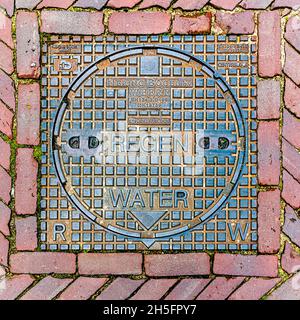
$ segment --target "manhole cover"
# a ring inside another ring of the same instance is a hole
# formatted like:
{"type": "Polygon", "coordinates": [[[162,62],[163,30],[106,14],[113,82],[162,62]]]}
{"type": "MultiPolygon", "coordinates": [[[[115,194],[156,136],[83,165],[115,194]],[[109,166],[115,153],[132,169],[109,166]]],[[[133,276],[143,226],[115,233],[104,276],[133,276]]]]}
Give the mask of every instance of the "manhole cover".
{"type": "Polygon", "coordinates": [[[252,37],[200,36],[141,36],[137,37],[110,37],[103,39],[99,37],[53,37],[44,48],[44,75],[43,134],[42,199],[41,248],[58,250],[77,249],[114,250],[158,249],[189,250],[256,250],[256,163],[255,86],[256,39],[252,37]]]}

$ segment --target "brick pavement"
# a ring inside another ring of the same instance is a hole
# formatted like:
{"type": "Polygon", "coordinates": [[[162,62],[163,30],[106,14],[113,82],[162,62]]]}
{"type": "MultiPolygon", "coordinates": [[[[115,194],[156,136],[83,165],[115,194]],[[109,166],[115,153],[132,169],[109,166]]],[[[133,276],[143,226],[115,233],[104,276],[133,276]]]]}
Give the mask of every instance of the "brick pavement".
{"type": "Polygon", "coordinates": [[[300,289],[297,280],[300,262],[300,110],[300,0],[294,0],[200,0],[108,0],[15,0],[0,1],[0,238],[0,265],[6,272],[5,287],[0,289],[0,299],[73,299],[197,299],[201,300],[218,299],[238,300],[243,299],[300,299],[300,289]],[[121,34],[153,34],[170,33],[191,34],[204,33],[257,34],[259,38],[258,67],[258,190],[258,231],[259,239],[258,254],[198,253],[164,254],[152,253],[66,253],[38,252],[37,247],[37,218],[39,193],[38,184],[40,102],[40,36],[41,32],[53,34],[67,34],[96,35],[112,33],[121,34]]]}

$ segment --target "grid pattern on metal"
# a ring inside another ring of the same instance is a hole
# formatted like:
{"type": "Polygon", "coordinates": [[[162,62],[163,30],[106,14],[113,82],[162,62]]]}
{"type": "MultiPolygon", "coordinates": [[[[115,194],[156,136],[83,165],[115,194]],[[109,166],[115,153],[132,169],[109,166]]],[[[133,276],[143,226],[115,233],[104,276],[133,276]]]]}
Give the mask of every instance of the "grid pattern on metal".
{"type": "Polygon", "coordinates": [[[255,37],[215,36],[152,36],[120,37],[54,37],[43,46],[43,76],[42,145],[43,151],[41,189],[42,201],[40,243],[42,250],[130,250],[149,249],[162,250],[256,250],[257,233],[256,214],[256,158],[255,87],[256,41],[255,37]],[[136,121],[151,118],[167,119],[163,125],[139,126],[140,130],[157,131],[204,131],[209,146],[205,148],[201,174],[191,164],[177,165],[173,155],[138,163],[131,161],[107,157],[105,165],[99,165],[99,159],[88,149],[70,148],[70,138],[79,136],[86,140],[100,130],[137,130],[136,121]],[[114,187],[125,190],[135,188],[142,190],[148,188],[187,190],[190,195],[187,207],[171,208],[165,212],[157,211],[158,219],[139,217],[139,212],[108,207],[105,194],[114,187]],[[128,86],[128,79],[154,79],[172,79],[172,86],[166,90],[160,102],[161,109],[136,107],[139,102],[128,86]],[[59,105],[61,110],[65,106],[65,112],[61,114],[60,125],[57,135],[60,148],[51,156],[51,134],[59,105]],[[68,182],[63,189],[58,182],[58,173],[53,166],[56,156],[61,160],[61,173],[68,182]],[[236,96],[243,118],[237,118],[231,106],[236,96]],[[217,140],[225,136],[230,146],[225,150],[219,149],[217,140]],[[224,206],[210,214],[212,208],[229,193],[224,206]],[[184,52],[205,62],[186,63],[184,52]],[[167,48],[183,50],[183,54],[171,55],[167,48]],[[215,68],[228,84],[212,76],[215,68]],[[152,46],[139,53],[136,48],[145,44],[152,46]],[[84,81],[74,81],[71,90],[69,86],[79,73],[84,81]],[[89,73],[87,67],[96,61],[96,69],[89,73]],[[185,84],[175,82],[191,78],[195,80],[185,84]],[[237,168],[242,160],[241,175],[237,178],[237,168]],[[118,50],[131,53],[127,56],[116,54],[118,50]],[[107,54],[116,57],[107,64],[107,54]],[[234,178],[236,183],[235,187],[228,183],[234,178]],[[67,100],[60,101],[68,91],[67,100]],[[241,150],[245,158],[241,159],[241,150]]]}

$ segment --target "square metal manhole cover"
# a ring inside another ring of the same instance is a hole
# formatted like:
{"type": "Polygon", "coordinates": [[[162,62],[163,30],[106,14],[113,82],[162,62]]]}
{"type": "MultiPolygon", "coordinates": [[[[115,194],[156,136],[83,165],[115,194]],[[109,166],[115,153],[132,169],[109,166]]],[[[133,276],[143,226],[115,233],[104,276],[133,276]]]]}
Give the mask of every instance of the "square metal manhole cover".
{"type": "Polygon", "coordinates": [[[257,250],[256,171],[256,36],[179,36],[53,37],[45,39],[43,50],[42,156],[40,248],[44,250],[257,250]]]}

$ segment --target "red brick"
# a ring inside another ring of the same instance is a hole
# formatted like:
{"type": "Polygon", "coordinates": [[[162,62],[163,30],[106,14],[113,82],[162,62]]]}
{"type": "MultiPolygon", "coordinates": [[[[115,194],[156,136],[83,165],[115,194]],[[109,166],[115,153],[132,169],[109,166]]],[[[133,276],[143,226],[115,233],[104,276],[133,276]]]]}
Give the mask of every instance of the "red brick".
{"type": "Polygon", "coordinates": [[[226,0],[228,1],[220,0],[211,0],[210,3],[210,5],[213,5],[214,7],[226,10],[232,10],[242,1],[240,0],[226,0]]]}
{"type": "Polygon", "coordinates": [[[210,260],[209,256],[205,253],[188,253],[184,254],[171,254],[145,255],[145,271],[148,276],[167,276],[190,275],[201,275],[210,274],[210,260]]]}
{"type": "Polygon", "coordinates": [[[94,35],[99,35],[104,32],[103,19],[103,14],[99,12],[81,12],[59,11],[53,11],[43,10],[41,14],[41,32],[49,33],[62,34],[71,34],[94,35]],[[74,21],[76,21],[76,28],[74,28],[74,21]]]}
{"type": "Polygon", "coordinates": [[[279,119],[280,115],[281,91],[280,82],[276,80],[263,80],[258,82],[257,89],[257,116],[259,120],[268,119],[279,119]]]}
{"type": "Polygon", "coordinates": [[[285,107],[288,109],[298,117],[300,118],[300,88],[293,83],[290,79],[286,77],[285,86],[285,92],[284,97],[285,107]]]}
{"type": "Polygon", "coordinates": [[[36,8],[39,9],[52,7],[55,8],[67,9],[68,8],[73,4],[75,0],[60,0],[59,2],[56,0],[42,0],[38,5],[36,8]]]}
{"type": "Polygon", "coordinates": [[[41,2],[41,0],[16,0],[16,8],[19,9],[27,9],[31,10],[35,8],[37,4],[41,2]]]}
{"type": "Polygon", "coordinates": [[[272,190],[274,191],[259,192],[258,197],[258,235],[259,241],[258,246],[259,252],[264,253],[275,253],[279,251],[280,245],[280,208],[280,190],[272,190]]]}
{"type": "Polygon", "coordinates": [[[162,8],[167,9],[170,5],[172,1],[173,0],[145,0],[140,4],[139,8],[142,9],[149,8],[154,6],[158,6],[162,8]]]}
{"type": "Polygon", "coordinates": [[[283,115],[283,126],[282,133],[283,137],[291,143],[294,147],[299,148],[300,148],[300,120],[296,118],[290,113],[285,109],[284,108],[283,115]]]}
{"type": "Polygon", "coordinates": [[[246,9],[265,9],[271,4],[273,0],[245,0],[240,3],[240,6],[246,9]]]}
{"type": "Polygon", "coordinates": [[[144,286],[132,297],[131,296],[130,300],[160,300],[165,294],[177,281],[177,279],[150,279],[150,280],[146,282],[144,286]]]}
{"type": "Polygon", "coordinates": [[[236,277],[231,278],[221,277],[216,277],[209,285],[197,298],[197,300],[224,300],[243,282],[245,278],[243,277],[236,277]]]}
{"type": "Polygon", "coordinates": [[[13,114],[0,100],[0,131],[6,135],[10,138],[12,138],[12,126],[13,114]]]}
{"type": "Polygon", "coordinates": [[[0,199],[2,199],[3,200],[5,204],[7,204],[9,203],[11,198],[10,194],[11,190],[11,178],[7,172],[0,166],[0,182],[1,180],[0,187],[0,199]]]}
{"type": "Polygon", "coordinates": [[[12,37],[12,24],[11,19],[4,15],[4,13],[0,11],[0,40],[1,40],[10,47],[14,49],[14,45],[12,37]]]}
{"type": "Polygon", "coordinates": [[[175,16],[175,18],[173,22],[172,32],[178,34],[190,34],[205,33],[209,33],[211,29],[211,14],[207,14],[203,15],[199,15],[191,17],[177,16],[175,16]]]}
{"type": "Polygon", "coordinates": [[[17,27],[16,37],[17,41],[17,73],[20,78],[33,78],[37,79],[40,75],[40,45],[39,28],[38,23],[37,14],[32,12],[22,12],[18,12],[16,21],[17,27]]]}
{"type": "Polygon", "coordinates": [[[83,277],[79,277],[59,296],[58,300],[87,300],[99,289],[106,283],[108,279],[106,278],[95,278],[83,277]]]}
{"type": "Polygon", "coordinates": [[[7,46],[4,43],[0,42],[0,53],[1,51],[0,60],[0,68],[6,72],[6,73],[11,74],[13,71],[14,70],[13,65],[13,54],[11,49],[7,46]]]}
{"type": "Polygon", "coordinates": [[[0,156],[0,167],[1,165],[4,169],[9,170],[10,166],[10,156],[11,152],[9,143],[5,142],[0,136],[0,151],[1,149],[0,156]]]}
{"type": "Polygon", "coordinates": [[[37,245],[37,221],[36,217],[28,217],[26,218],[20,218],[15,220],[16,232],[16,247],[18,251],[26,251],[24,250],[32,251],[36,249],[37,245]]]}
{"type": "Polygon", "coordinates": [[[34,282],[34,280],[31,276],[27,275],[14,275],[14,276],[5,280],[5,288],[4,290],[0,290],[0,300],[13,300],[15,299],[25,290],[34,282]]]}
{"type": "Polygon", "coordinates": [[[171,22],[171,18],[169,14],[161,12],[114,12],[109,19],[109,31],[118,34],[156,34],[168,32],[171,22]]]}
{"type": "Polygon", "coordinates": [[[33,84],[20,84],[18,88],[18,101],[17,124],[17,143],[21,144],[34,145],[39,145],[40,116],[40,88],[38,83],[33,84]]]}
{"type": "Polygon", "coordinates": [[[251,278],[249,281],[244,284],[239,288],[230,296],[228,300],[258,300],[265,294],[273,288],[281,279],[279,278],[271,279],[267,279],[251,278]]]}
{"type": "Polygon", "coordinates": [[[273,4],[272,3],[272,8],[284,8],[286,7],[291,8],[295,10],[298,10],[300,7],[300,0],[275,0],[273,4]]]}
{"type": "Polygon", "coordinates": [[[267,185],[278,185],[280,176],[280,152],[279,129],[279,121],[269,121],[271,122],[260,121],[258,127],[258,180],[260,184],[267,185]]]}
{"type": "Polygon", "coordinates": [[[286,76],[285,87],[285,96],[284,94],[285,107],[294,114],[298,117],[300,117],[300,101],[299,103],[300,95],[300,90],[298,86],[292,81],[288,78],[286,76]]]}
{"type": "Polygon", "coordinates": [[[286,241],[284,252],[281,259],[281,263],[282,267],[286,272],[290,274],[293,273],[300,271],[300,254],[295,251],[291,245],[287,242],[286,241]]]}
{"type": "Polygon", "coordinates": [[[291,206],[296,209],[300,208],[300,186],[299,182],[292,177],[286,170],[283,170],[283,183],[282,198],[291,206]]]}
{"type": "Polygon", "coordinates": [[[267,299],[270,300],[295,300],[299,301],[300,299],[300,289],[299,291],[300,286],[300,282],[299,280],[300,276],[300,272],[296,274],[285,282],[278,288],[271,293],[268,297],[267,299]]]}
{"type": "Polygon", "coordinates": [[[104,7],[108,0],[79,0],[75,2],[74,7],[89,8],[94,8],[98,10],[102,9],[104,7]]]}
{"type": "Polygon", "coordinates": [[[286,206],[285,211],[285,220],[283,228],[283,232],[291,239],[291,241],[300,246],[300,232],[299,234],[300,226],[300,220],[296,213],[294,211],[290,206],[286,206]]]}
{"type": "Polygon", "coordinates": [[[16,172],[15,195],[15,209],[17,214],[35,214],[36,210],[37,200],[37,175],[38,165],[36,161],[33,156],[33,150],[26,148],[17,150],[16,165],[16,172]]]}
{"type": "Polygon", "coordinates": [[[11,216],[11,211],[9,207],[7,206],[2,202],[0,202],[0,232],[2,232],[5,236],[9,236],[10,234],[9,224],[11,216]]]}
{"type": "Polygon", "coordinates": [[[300,54],[293,48],[287,43],[286,42],[285,49],[286,56],[285,60],[284,71],[297,85],[300,85],[300,68],[297,67],[300,66],[300,54]]]}
{"type": "Polygon", "coordinates": [[[5,9],[8,15],[9,16],[11,17],[13,15],[14,11],[14,0],[0,0],[0,9],[1,7],[5,9]]]}
{"type": "Polygon", "coordinates": [[[115,279],[109,287],[104,290],[96,299],[97,300],[125,300],[144,283],[145,281],[144,279],[138,280],[134,280],[127,278],[122,278],[118,277],[120,278],[115,279]]]}
{"type": "Polygon", "coordinates": [[[242,276],[257,276],[276,277],[278,273],[277,266],[278,263],[277,256],[273,255],[248,255],[232,254],[228,254],[216,253],[214,259],[214,264],[213,269],[215,274],[229,275],[242,276]]]}
{"type": "Polygon", "coordinates": [[[218,11],[216,14],[216,22],[217,26],[223,30],[225,32],[229,34],[252,34],[254,31],[255,26],[254,21],[254,13],[250,11],[245,12],[241,12],[232,14],[220,12],[218,11]]]}
{"type": "Polygon", "coordinates": [[[83,253],[78,255],[78,259],[79,273],[88,275],[97,274],[142,274],[142,255],[137,253],[120,253],[116,254],[112,253],[103,254],[93,253],[87,254],[83,253]]]}
{"type": "Polygon", "coordinates": [[[285,39],[295,48],[299,51],[300,51],[300,21],[299,16],[295,16],[290,18],[286,26],[286,28],[285,39]]]}
{"type": "Polygon", "coordinates": [[[70,274],[75,273],[76,269],[76,258],[75,254],[70,253],[50,252],[23,252],[10,255],[10,260],[11,272],[16,273],[44,274],[51,273],[66,274],[70,274]]]}
{"type": "Polygon", "coordinates": [[[11,78],[5,73],[1,70],[0,71],[0,84],[1,82],[0,91],[0,98],[7,106],[13,110],[15,110],[15,91],[14,84],[11,78]]]}
{"type": "Polygon", "coordinates": [[[107,4],[108,7],[117,8],[115,9],[122,8],[132,8],[142,0],[109,0],[107,4]]]}
{"type": "Polygon", "coordinates": [[[258,58],[258,69],[260,77],[273,77],[281,74],[281,20],[280,13],[276,11],[268,12],[263,12],[259,14],[259,18],[258,23],[259,23],[258,32],[259,45],[258,58]],[[269,49],[272,48],[272,50],[269,49]]]}
{"type": "Polygon", "coordinates": [[[294,178],[300,182],[300,165],[299,167],[300,159],[300,153],[291,145],[290,145],[284,138],[282,142],[283,162],[283,166],[294,178]]]}
{"type": "Polygon", "coordinates": [[[184,10],[196,10],[201,9],[210,1],[208,0],[188,0],[190,1],[182,0],[178,0],[174,5],[173,7],[176,8],[180,8],[184,10]]]}
{"type": "Polygon", "coordinates": [[[211,280],[209,279],[182,279],[175,287],[166,297],[165,300],[194,300],[198,295],[208,284],[211,280]]]}
{"type": "Polygon", "coordinates": [[[53,278],[55,277],[48,276],[40,281],[31,289],[23,295],[20,299],[21,300],[50,300],[54,298],[56,296],[70,284],[73,280],[74,279],[67,279],[53,278]]]}
{"type": "Polygon", "coordinates": [[[0,265],[8,266],[8,256],[9,246],[9,242],[0,232],[0,265]]]}

